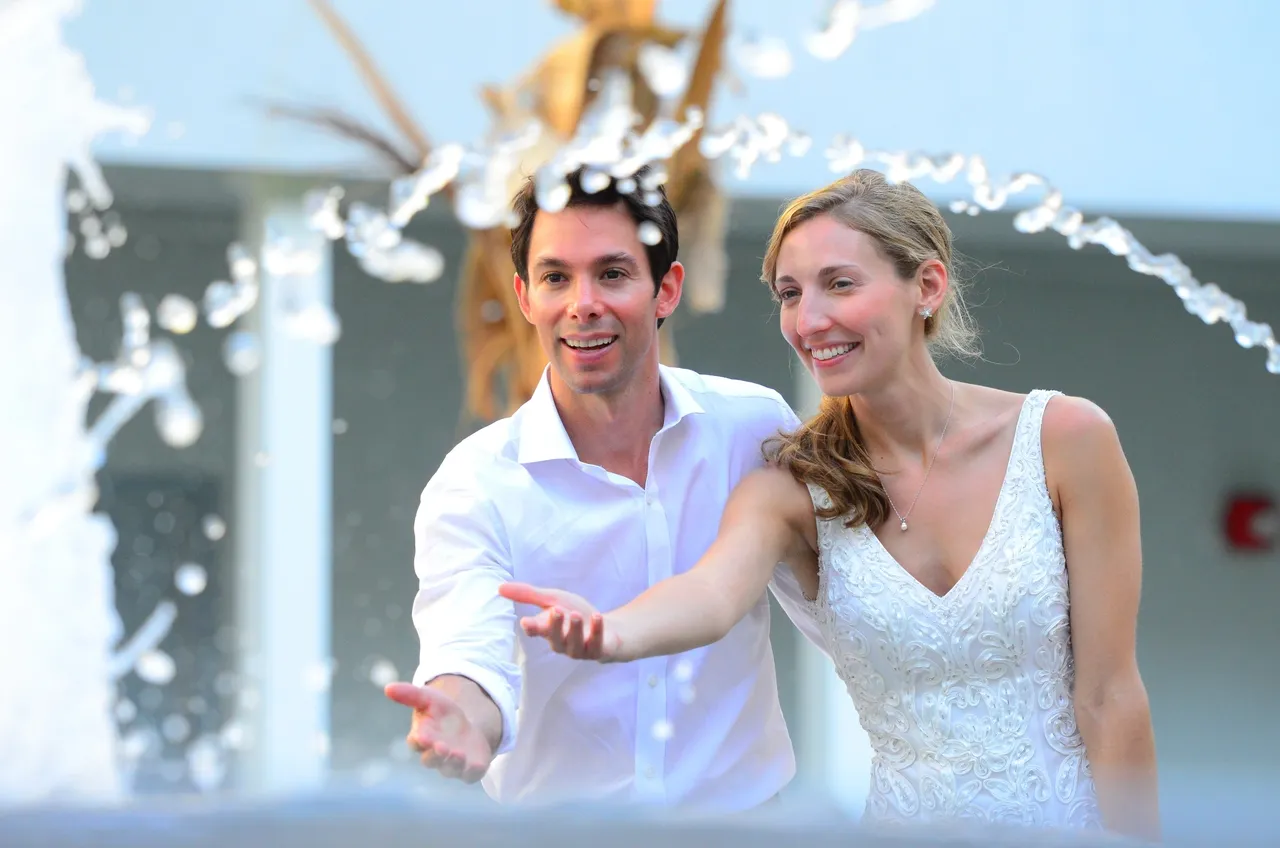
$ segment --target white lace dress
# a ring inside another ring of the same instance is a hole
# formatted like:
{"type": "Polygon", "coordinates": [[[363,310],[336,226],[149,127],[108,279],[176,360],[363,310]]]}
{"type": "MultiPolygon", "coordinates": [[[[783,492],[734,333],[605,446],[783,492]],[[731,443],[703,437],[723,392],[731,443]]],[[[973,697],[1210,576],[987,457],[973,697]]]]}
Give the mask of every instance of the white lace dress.
{"type": "MultiPolygon", "coordinates": [[[[1100,827],[1096,797],[1073,706],[1074,673],[1068,612],[1068,582],[1062,536],[1046,484],[1040,434],[1044,407],[1054,392],[1035,391],[1023,403],[1006,474],[991,523],[975,559],[950,592],[940,597],[903,570],[867,526],[849,530],[840,519],[818,522],[820,574],[818,595],[812,608],[873,747],[871,787],[864,821],[926,823],[964,819],[985,823],[1014,823],[1069,828],[1100,827]]],[[[809,486],[816,505],[829,504],[825,491],[809,486]]]]}

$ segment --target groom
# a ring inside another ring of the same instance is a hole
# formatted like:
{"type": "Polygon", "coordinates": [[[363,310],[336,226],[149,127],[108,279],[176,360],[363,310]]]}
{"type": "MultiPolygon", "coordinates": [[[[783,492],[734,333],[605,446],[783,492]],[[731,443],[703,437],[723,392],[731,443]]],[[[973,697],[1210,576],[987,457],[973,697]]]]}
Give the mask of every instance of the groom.
{"type": "MultiPolygon", "coordinates": [[[[535,328],[549,365],[534,395],[515,414],[468,437],[447,455],[423,492],[415,523],[417,592],[412,611],[422,650],[413,682],[388,685],[386,696],[414,710],[408,741],[425,765],[448,777],[477,781],[499,802],[543,805],[587,800],[664,806],[705,813],[743,812],[773,798],[795,773],[794,756],[778,700],[766,597],[722,642],[686,654],[612,666],[575,662],[520,632],[515,604],[498,596],[498,585],[510,581],[564,587],[609,610],[665,578],[691,568],[715,537],[721,513],[734,484],[762,463],[761,441],[799,423],[781,396],[764,387],[659,365],[658,327],[680,304],[683,280],[675,215],[664,194],[656,206],[612,185],[595,193],[584,191],[575,172],[567,207],[555,213],[539,210],[531,179],[515,199],[512,251],[519,308],[535,328]],[[656,245],[639,240],[640,224],[661,234],[656,245]]],[[[811,640],[819,637],[797,609],[801,595],[788,569],[780,567],[773,591],[811,640]]]]}

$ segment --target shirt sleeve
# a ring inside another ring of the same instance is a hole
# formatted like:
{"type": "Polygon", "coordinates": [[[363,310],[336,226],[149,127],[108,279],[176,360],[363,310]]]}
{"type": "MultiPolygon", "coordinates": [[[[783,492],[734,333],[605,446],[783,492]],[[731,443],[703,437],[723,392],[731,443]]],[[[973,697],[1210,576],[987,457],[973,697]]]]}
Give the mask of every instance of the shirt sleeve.
{"type": "Polygon", "coordinates": [[[792,408],[783,398],[781,394],[777,394],[776,399],[778,407],[778,413],[780,420],[778,426],[779,429],[786,433],[791,433],[798,429],[802,423],[800,419],[792,408]]]}
{"type": "Polygon", "coordinates": [[[484,495],[478,467],[460,468],[448,457],[423,491],[414,524],[415,542],[414,568],[419,582],[411,617],[420,640],[420,659],[412,681],[419,686],[441,675],[458,675],[474,681],[495,702],[502,716],[502,739],[495,754],[507,753],[515,743],[521,677],[516,658],[516,616],[514,603],[498,596],[498,586],[512,577],[509,549],[502,523],[492,501],[484,495]]]}

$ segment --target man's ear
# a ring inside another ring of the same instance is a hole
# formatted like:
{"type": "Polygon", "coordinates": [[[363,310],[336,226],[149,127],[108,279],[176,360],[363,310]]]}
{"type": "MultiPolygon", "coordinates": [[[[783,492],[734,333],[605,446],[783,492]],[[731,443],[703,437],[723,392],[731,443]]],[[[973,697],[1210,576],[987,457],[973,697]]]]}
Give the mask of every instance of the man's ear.
{"type": "Polygon", "coordinates": [[[526,320],[532,323],[530,316],[528,297],[528,287],[518,273],[513,275],[513,284],[517,299],[520,309],[526,320]]]}
{"type": "Polygon", "coordinates": [[[681,300],[685,273],[683,265],[679,261],[673,262],[660,281],[656,295],[657,303],[657,319],[663,319],[669,317],[677,308],[681,300]]]}

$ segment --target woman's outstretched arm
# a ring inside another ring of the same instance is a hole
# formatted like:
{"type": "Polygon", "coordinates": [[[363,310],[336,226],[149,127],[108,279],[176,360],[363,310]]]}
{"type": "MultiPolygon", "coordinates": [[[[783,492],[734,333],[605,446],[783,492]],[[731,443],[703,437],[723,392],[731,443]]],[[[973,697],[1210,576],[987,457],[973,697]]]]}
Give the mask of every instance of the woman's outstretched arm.
{"type": "Polygon", "coordinates": [[[545,637],[556,651],[575,658],[611,662],[626,662],[650,656],[676,654],[719,641],[748,613],[764,592],[778,563],[812,561],[813,507],[806,487],[784,470],[769,466],[747,475],[731,494],[715,541],[692,570],[656,584],[628,604],[602,615],[583,599],[567,592],[515,583],[504,584],[499,591],[507,599],[542,607],[540,614],[520,620],[527,635],[545,637]]]}

